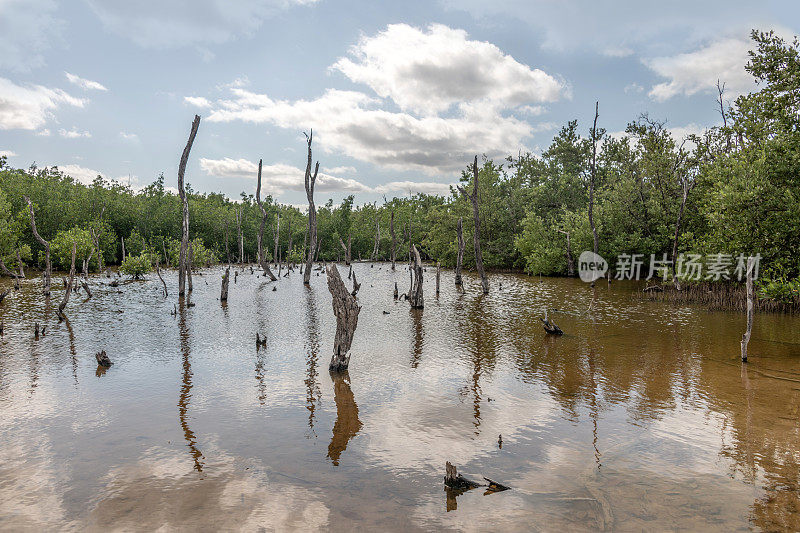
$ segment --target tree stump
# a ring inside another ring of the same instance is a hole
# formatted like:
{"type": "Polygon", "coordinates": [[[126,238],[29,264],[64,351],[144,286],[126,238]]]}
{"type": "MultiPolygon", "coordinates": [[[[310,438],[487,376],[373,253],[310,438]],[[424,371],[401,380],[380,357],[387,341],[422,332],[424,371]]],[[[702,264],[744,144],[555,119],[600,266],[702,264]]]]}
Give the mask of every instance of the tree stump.
{"type": "Polygon", "coordinates": [[[332,306],[337,322],[336,332],[334,341],[333,354],[329,367],[329,371],[338,372],[346,370],[349,366],[350,352],[353,336],[357,326],[358,318],[361,307],[357,303],[355,298],[346,288],[335,264],[328,266],[326,271],[328,288],[332,296],[332,306]]]}
{"type": "Polygon", "coordinates": [[[228,293],[230,274],[230,268],[228,267],[225,272],[222,278],[222,283],[221,290],[220,301],[227,301],[228,297],[228,293]]]}
{"type": "Polygon", "coordinates": [[[413,270],[414,274],[413,279],[412,289],[409,296],[410,303],[412,308],[422,309],[424,307],[423,286],[423,270],[419,251],[414,244],[412,248],[414,264],[413,265],[413,270]]]}
{"type": "Polygon", "coordinates": [[[468,479],[459,474],[456,467],[448,461],[446,463],[446,473],[444,480],[445,485],[453,489],[466,490],[472,489],[480,486],[480,484],[474,481],[468,479]]]}
{"type": "Polygon", "coordinates": [[[98,364],[103,367],[109,367],[113,364],[109,358],[104,350],[103,350],[95,354],[96,359],[98,364]]]}

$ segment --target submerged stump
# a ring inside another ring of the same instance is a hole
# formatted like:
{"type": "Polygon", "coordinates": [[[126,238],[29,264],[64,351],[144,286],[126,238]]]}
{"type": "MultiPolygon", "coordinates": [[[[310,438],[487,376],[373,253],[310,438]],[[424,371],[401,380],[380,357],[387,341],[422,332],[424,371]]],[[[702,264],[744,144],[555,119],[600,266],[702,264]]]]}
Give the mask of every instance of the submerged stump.
{"type": "Polygon", "coordinates": [[[332,264],[328,266],[326,271],[328,288],[332,297],[332,305],[337,324],[332,357],[329,367],[330,371],[337,372],[346,370],[349,366],[350,350],[361,307],[357,303],[355,298],[347,289],[343,282],[336,266],[332,264]]]}

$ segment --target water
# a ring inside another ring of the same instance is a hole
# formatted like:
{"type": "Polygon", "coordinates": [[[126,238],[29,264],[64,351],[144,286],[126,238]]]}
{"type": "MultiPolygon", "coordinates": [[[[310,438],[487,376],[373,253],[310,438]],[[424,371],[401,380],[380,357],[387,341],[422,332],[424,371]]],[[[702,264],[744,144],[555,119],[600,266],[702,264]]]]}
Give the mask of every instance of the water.
{"type": "Polygon", "coordinates": [[[630,285],[599,286],[594,293],[581,281],[492,274],[490,295],[481,296],[476,278],[466,275],[464,292],[454,290],[452,272],[442,272],[441,295],[434,295],[434,269],[426,269],[424,312],[392,299],[394,282],[407,291],[410,277],[404,266],[392,273],[387,264],[357,264],[361,309],[348,376],[333,378],[328,373],[335,323],[323,272],[306,288],[298,271],[274,284],[243,270],[231,285],[227,306],[218,301],[222,269],[209,269],[194,278],[193,307],[177,305],[175,272],[165,274],[171,295],[165,300],[158,278],[108,288],[106,278],[93,278],[94,299],[74,294],[66,311],[70,321],[59,324],[54,314],[63,290],[59,286],[48,304],[40,294],[39,281],[27,280],[0,305],[5,334],[0,341],[0,530],[300,529],[355,530],[641,530],[688,529],[710,531],[800,529],[799,467],[800,463],[800,319],[785,315],[757,315],[750,345],[751,362],[743,367],[738,361],[744,315],[635,300],[630,285]],[[488,495],[480,488],[460,495],[444,490],[442,480],[446,460],[474,480],[486,476],[514,489],[488,495]],[[544,308],[561,310],[550,314],[567,335],[546,337],[538,319],[544,308]],[[104,348],[115,364],[105,372],[98,370],[93,354],[104,348]],[[48,325],[45,335],[34,341],[33,322],[48,325]],[[266,347],[256,351],[255,332],[267,338],[266,347]]]}

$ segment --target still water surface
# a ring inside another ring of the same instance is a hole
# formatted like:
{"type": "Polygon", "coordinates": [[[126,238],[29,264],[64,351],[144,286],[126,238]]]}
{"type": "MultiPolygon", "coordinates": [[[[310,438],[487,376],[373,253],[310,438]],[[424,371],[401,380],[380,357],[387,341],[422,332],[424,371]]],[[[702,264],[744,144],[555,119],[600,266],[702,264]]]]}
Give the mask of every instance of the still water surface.
{"type": "Polygon", "coordinates": [[[435,296],[433,269],[426,271],[424,312],[392,299],[395,280],[406,291],[410,280],[404,266],[392,273],[386,264],[357,264],[361,310],[348,375],[333,377],[328,373],[335,323],[323,272],[306,288],[298,271],[272,284],[244,269],[231,284],[228,305],[218,302],[221,269],[209,269],[195,279],[189,306],[177,304],[175,273],[165,275],[171,296],[163,298],[158,278],[110,288],[106,278],[93,278],[94,299],[74,294],[66,311],[71,320],[59,324],[55,316],[62,288],[47,303],[39,292],[39,281],[28,280],[0,306],[6,334],[0,339],[0,530],[260,530],[621,530],[689,529],[709,531],[800,530],[800,318],[787,315],[757,315],[750,347],[751,362],[743,367],[737,360],[744,320],[741,314],[636,300],[630,285],[600,286],[594,292],[578,280],[491,275],[491,294],[482,296],[476,279],[466,275],[464,292],[454,289],[452,272],[442,272],[442,294],[435,296]],[[444,464],[448,459],[473,480],[485,475],[514,489],[487,495],[481,488],[459,495],[443,490],[444,464]],[[562,310],[551,314],[567,334],[559,338],[545,336],[538,318],[546,308],[562,310]],[[105,373],[98,370],[93,354],[103,348],[115,364],[105,373]],[[47,325],[46,335],[33,339],[33,322],[47,325]],[[255,332],[267,337],[267,347],[256,350],[255,332]]]}

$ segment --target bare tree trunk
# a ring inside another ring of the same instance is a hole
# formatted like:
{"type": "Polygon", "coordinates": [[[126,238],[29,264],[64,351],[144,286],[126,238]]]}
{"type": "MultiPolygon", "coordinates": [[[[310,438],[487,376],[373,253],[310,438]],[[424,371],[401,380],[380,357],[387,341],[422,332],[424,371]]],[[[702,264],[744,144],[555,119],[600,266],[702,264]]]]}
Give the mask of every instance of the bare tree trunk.
{"type": "Polygon", "coordinates": [[[243,210],[243,206],[238,206],[235,211],[236,218],[237,224],[237,231],[239,251],[239,264],[244,263],[244,256],[243,235],[242,226],[243,210]]]}
{"type": "Polygon", "coordinates": [[[396,251],[396,237],[394,227],[394,215],[395,213],[393,208],[391,214],[390,229],[392,241],[391,260],[392,265],[391,268],[394,272],[395,269],[396,251]]]}
{"type": "Polygon", "coordinates": [[[380,237],[379,218],[376,212],[375,221],[375,234],[373,250],[371,258],[372,261],[376,261],[378,257],[380,237]]]}
{"type": "MultiPolygon", "coordinates": [[[[597,122],[599,115],[599,102],[596,102],[596,111],[591,132],[592,140],[592,158],[590,170],[589,205],[588,217],[593,236],[593,251],[596,256],[599,250],[599,244],[597,231],[594,219],[594,194],[596,183],[596,165],[597,143],[598,139],[597,130],[597,122]]],[[[593,279],[590,286],[594,287],[595,281],[593,279]]]]}
{"type": "Polygon", "coordinates": [[[76,248],[76,244],[74,241],[73,244],[71,258],[71,265],[68,282],[66,286],[64,296],[61,303],[59,305],[57,311],[57,315],[60,321],[65,319],[66,317],[64,310],[68,303],[73,287],[75,272],[76,248]]]}
{"type": "Polygon", "coordinates": [[[290,258],[292,250],[293,239],[291,229],[291,219],[289,219],[287,225],[287,232],[289,236],[289,240],[286,255],[287,275],[290,268],[290,258]]]}
{"type": "Polygon", "coordinates": [[[120,236],[121,240],[122,258],[123,263],[124,262],[126,258],[126,253],[125,249],[124,236],[120,236]]]}
{"type": "Polygon", "coordinates": [[[26,195],[24,198],[29,206],[32,232],[37,241],[45,248],[45,270],[43,274],[44,282],[43,292],[46,296],[50,294],[51,280],[50,242],[44,240],[38,232],[36,226],[34,211],[31,200],[26,195]]]}
{"type": "Polygon", "coordinates": [[[343,240],[339,236],[339,242],[341,247],[345,254],[345,265],[349,266],[351,262],[350,253],[350,238],[348,235],[348,243],[346,246],[343,240]]]}
{"type": "Polygon", "coordinates": [[[315,184],[319,167],[319,162],[316,163],[313,174],[311,173],[312,157],[312,151],[311,147],[313,135],[313,129],[311,135],[307,136],[308,154],[307,165],[304,180],[307,199],[309,203],[308,218],[308,224],[309,244],[303,281],[307,286],[310,282],[310,279],[314,256],[317,248],[318,250],[317,233],[317,216],[313,197],[315,184]]]}
{"type": "Polygon", "coordinates": [[[678,244],[682,220],[689,193],[692,187],[690,185],[688,179],[685,177],[681,179],[682,193],[682,199],[680,208],[677,217],[672,250],[672,271],[673,283],[676,290],[681,290],[680,282],[677,275],[676,268],[678,249],[678,244]]]}
{"type": "Polygon", "coordinates": [[[459,286],[462,285],[462,272],[463,260],[465,245],[463,237],[463,224],[462,217],[459,217],[457,226],[458,248],[457,261],[455,271],[455,285],[459,286]]]}
{"type": "Polygon", "coordinates": [[[262,165],[262,161],[260,158],[259,162],[256,197],[257,203],[262,214],[262,218],[257,238],[257,252],[258,256],[257,260],[264,272],[264,275],[269,277],[272,281],[276,281],[277,278],[273,274],[265,257],[263,246],[263,237],[266,221],[267,214],[260,197],[262,165]]]}
{"type": "Polygon", "coordinates": [[[157,274],[162,283],[163,286],[164,296],[166,299],[168,296],[168,292],[166,284],[161,274],[158,261],[157,260],[155,265],[157,274]]]}
{"type": "Polygon", "coordinates": [[[480,242],[480,220],[478,200],[478,173],[477,156],[476,154],[473,165],[474,185],[472,194],[468,194],[464,188],[458,187],[463,196],[471,201],[473,208],[474,230],[474,243],[476,264],[476,268],[481,279],[483,293],[488,295],[489,289],[488,280],[484,271],[482,257],[480,242]]]}
{"type": "Polygon", "coordinates": [[[276,224],[274,230],[274,253],[273,260],[276,266],[280,263],[279,256],[279,249],[280,227],[281,216],[279,212],[278,214],[276,224]]]}
{"type": "Polygon", "coordinates": [[[567,245],[566,250],[566,255],[568,270],[568,276],[573,278],[574,274],[574,264],[572,255],[571,246],[570,232],[563,230],[557,229],[557,231],[561,233],[566,235],[566,241],[567,245]]]}
{"type": "Polygon", "coordinates": [[[0,261],[0,270],[7,276],[12,278],[16,278],[20,277],[20,275],[12,272],[9,270],[1,258],[0,261]]]}
{"type": "Polygon", "coordinates": [[[228,298],[229,279],[230,271],[230,267],[227,267],[225,272],[222,278],[222,282],[220,300],[222,302],[226,302],[228,298]]]}
{"type": "Polygon", "coordinates": [[[753,279],[755,264],[755,257],[749,257],[747,261],[746,283],[747,301],[747,321],[746,330],[742,337],[741,346],[741,354],[742,362],[747,362],[747,349],[751,334],[753,322],[754,303],[753,279]]]}
{"type": "Polygon", "coordinates": [[[186,195],[184,183],[184,175],[190,152],[199,127],[200,119],[200,115],[195,115],[191,128],[189,138],[181,156],[178,173],[178,185],[179,193],[182,203],[182,237],[179,258],[179,297],[185,294],[187,271],[188,270],[190,289],[191,292],[191,274],[190,270],[191,266],[187,270],[187,254],[189,251],[189,216],[188,199],[186,195]]]}
{"type": "Polygon", "coordinates": [[[440,273],[441,271],[440,262],[437,261],[436,268],[436,295],[438,295],[440,291],[440,273]]]}
{"type": "Polygon", "coordinates": [[[409,296],[410,303],[412,308],[420,309],[424,307],[423,286],[423,268],[419,252],[416,246],[412,244],[412,252],[414,260],[412,269],[414,274],[413,277],[412,289],[409,296]]]}
{"type": "Polygon", "coordinates": [[[192,293],[193,289],[192,279],[193,259],[193,248],[191,240],[188,245],[188,262],[186,270],[187,279],[188,283],[188,292],[192,293]]]}
{"type": "Polygon", "coordinates": [[[224,225],[225,250],[227,263],[230,265],[231,263],[231,258],[229,248],[229,226],[226,218],[224,225]]]}
{"type": "Polygon", "coordinates": [[[355,297],[347,290],[335,264],[327,266],[327,280],[328,288],[333,298],[332,303],[333,309],[337,322],[337,326],[332,359],[328,370],[338,372],[346,370],[349,366],[350,350],[361,307],[357,303],[355,297]]]}

